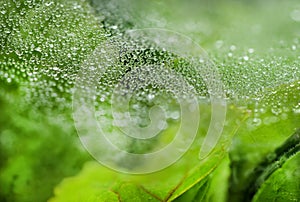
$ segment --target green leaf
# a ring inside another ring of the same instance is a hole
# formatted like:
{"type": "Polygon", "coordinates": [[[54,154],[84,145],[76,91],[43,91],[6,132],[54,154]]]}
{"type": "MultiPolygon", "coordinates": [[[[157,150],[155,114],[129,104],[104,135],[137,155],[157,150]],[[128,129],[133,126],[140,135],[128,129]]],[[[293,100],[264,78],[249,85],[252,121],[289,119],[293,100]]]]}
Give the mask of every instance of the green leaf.
{"type": "MultiPolygon", "coordinates": [[[[50,200],[54,202],[66,201],[69,198],[76,198],[77,196],[82,198],[90,196],[84,195],[85,189],[89,190],[92,186],[97,188],[93,195],[97,195],[101,190],[112,191],[118,195],[120,201],[133,201],[129,199],[135,199],[135,201],[173,201],[182,196],[183,198],[178,200],[195,197],[199,198],[204,195],[199,192],[202,188],[206,187],[206,182],[209,176],[222,161],[226,153],[232,137],[237,129],[239,124],[232,125],[233,121],[231,119],[243,121],[241,120],[247,116],[247,113],[242,116],[240,111],[232,106],[229,111],[231,116],[226,123],[224,130],[224,134],[216,147],[208,157],[202,160],[198,159],[201,142],[196,140],[191,149],[177,162],[173,165],[159,172],[145,175],[139,175],[135,176],[117,173],[102,166],[96,162],[87,163],[82,171],[77,175],[73,177],[65,179],[61,184],[56,187],[54,192],[55,197],[50,200]],[[76,191],[80,186],[82,190],[79,192],[76,191]],[[186,196],[182,195],[189,191],[186,196]],[[195,193],[191,190],[195,188],[195,193]]],[[[202,120],[209,121],[210,117],[209,113],[210,108],[204,105],[201,109],[207,112],[204,116],[202,120]]],[[[204,125],[198,131],[207,129],[204,125]]],[[[103,199],[98,200],[103,202],[103,199]]]]}
{"type": "Polygon", "coordinates": [[[229,185],[230,169],[230,161],[228,156],[226,156],[216,170],[211,174],[210,179],[210,183],[208,187],[208,191],[203,200],[195,200],[198,202],[206,201],[209,202],[226,202],[227,200],[228,189],[229,185]]]}
{"type": "Polygon", "coordinates": [[[90,159],[81,147],[77,138],[75,129],[72,124],[71,111],[71,82],[76,74],[79,65],[85,57],[102,39],[102,30],[90,7],[86,2],[73,0],[67,1],[17,1],[9,0],[0,2],[0,114],[0,201],[44,201],[51,196],[53,188],[62,178],[77,173],[84,161],[90,159]]]}
{"type": "Polygon", "coordinates": [[[253,200],[255,202],[272,201],[276,196],[276,201],[281,202],[287,202],[298,201],[300,197],[299,189],[300,187],[300,171],[299,167],[300,163],[300,153],[298,153],[286,161],[281,168],[278,168],[264,183],[259,191],[255,196],[253,200]]]}
{"type": "Polygon", "coordinates": [[[253,106],[255,112],[240,128],[235,139],[230,153],[232,170],[231,179],[231,185],[229,195],[229,201],[237,201],[246,200],[242,198],[249,196],[245,193],[249,190],[249,179],[254,170],[263,159],[277,157],[276,151],[275,150],[295,132],[299,128],[300,116],[297,110],[300,96],[299,95],[300,82],[293,82],[289,84],[282,85],[277,88],[273,88],[266,92],[265,97],[253,106]]]}
{"type": "MultiPolygon", "coordinates": [[[[197,158],[201,143],[194,145],[191,151],[177,164],[157,174],[136,177],[120,175],[103,168],[96,163],[88,163],[79,175],[65,180],[56,188],[54,201],[118,201],[123,198],[125,201],[186,200],[193,198],[197,200],[222,200],[225,196],[213,192],[218,189],[217,183],[226,177],[219,169],[210,181],[208,176],[220,165],[238,125],[242,124],[234,141],[230,155],[232,162],[231,190],[228,196],[233,199],[243,191],[247,178],[259,161],[275,149],[299,127],[299,81],[300,72],[299,67],[299,33],[297,21],[297,1],[285,2],[256,1],[250,2],[223,1],[200,2],[164,1],[105,1],[89,0],[98,8],[91,8],[86,1],[76,0],[16,1],[0,1],[0,165],[0,201],[43,201],[50,197],[52,188],[56,184],[63,178],[77,173],[84,161],[90,160],[79,144],[71,117],[71,97],[73,84],[82,61],[87,57],[102,40],[115,34],[120,34],[128,28],[163,27],[185,33],[207,49],[216,62],[222,75],[231,107],[228,113],[227,127],[217,147],[206,160],[199,161],[197,158]],[[244,123],[241,117],[250,112],[252,116],[244,123]],[[240,110],[238,106],[242,106],[246,110],[240,110]],[[107,29],[104,38],[103,28],[107,29]],[[92,10],[97,9],[98,13],[92,10]]],[[[281,194],[288,197],[286,192],[272,192],[273,188],[262,188],[262,199],[271,199],[270,191],[277,197],[281,194]]],[[[202,124],[209,123],[210,113],[208,107],[204,105],[204,118],[202,124]]],[[[205,126],[198,129],[201,141],[205,132],[205,126]]],[[[294,198],[298,197],[292,188],[291,194],[294,198]]],[[[282,186],[298,187],[297,184],[287,185],[282,186]]],[[[294,164],[288,170],[293,169],[298,165],[294,164]]],[[[228,184],[224,183],[222,191],[228,184]]],[[[143,151],[144,147],[137,150],[143,151]]]]}

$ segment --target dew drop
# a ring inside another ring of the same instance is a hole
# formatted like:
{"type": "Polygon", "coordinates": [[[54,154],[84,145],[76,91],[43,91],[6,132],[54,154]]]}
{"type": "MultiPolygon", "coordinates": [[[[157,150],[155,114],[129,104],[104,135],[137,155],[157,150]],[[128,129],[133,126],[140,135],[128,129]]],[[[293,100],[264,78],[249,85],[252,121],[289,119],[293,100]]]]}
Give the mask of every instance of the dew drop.
{"type": "Polygon", "coordinates": [[[231,51],[235,51],[236,50],[236,46],[235,45],[231,45],[230,48],[231,51]]]}
{"type": "Polygon", "coordinates": [[[248,56],[244,56],[243,58],[246,62],[247,60],[248,62],[249,58],[248,56]]]}
{"type": "Polygon", "coordinates": [[[254,49],[253,48],[249,48],[251,49],[248,49],[248,51],[250,54],[254,53],[254,49]]]}
{"type": "Polygon", "coordinates": [[[293,10],[290,14],[291,19],[292,17],[292,20],[299,22],[300,20],[300,10],[296,9],[297,10],[293,10]]]}
{"type": "Polygon", "coordinates": [[[252,125],[259,126],[260,125],[262,121],[260,120],[262,119],[257,118],[253,118],[252,122],[254,124],[252,125]]]}

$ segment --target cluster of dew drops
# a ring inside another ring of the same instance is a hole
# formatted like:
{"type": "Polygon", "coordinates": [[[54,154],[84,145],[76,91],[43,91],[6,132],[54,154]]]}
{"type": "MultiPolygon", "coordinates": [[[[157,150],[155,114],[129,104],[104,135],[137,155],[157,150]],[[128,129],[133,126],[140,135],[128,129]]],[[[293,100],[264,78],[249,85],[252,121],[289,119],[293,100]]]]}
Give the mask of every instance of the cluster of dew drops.
{"type": "Polygon", "coordinates": [[[255,129],[257,126],[273,124],[282,120],[288,119],[290,115],[295,116],[299,116],[300,112],[300,57],[296,50],[299,45],[299,41],[296,37],[292,42],[288,42],[280,41],[265,54],[260,55],[256,54],[256,50],[252,48],[242,49],[235,45],[225,45],[222,40],[216,41],[215,46],[220,52],[223,58],[223,62],[219,64],[220,69],[226,89],[227,96],[234,102],[250,111],[252,118],[248,120],[248,125],[250,129],[255,129]]]}
{"type": "MultiPolygon", "coordinates": [[[[288,119],[290,115],[293,116],[299,116],[300,112],[300,96],[299,92],[300,88],[300,57],[299,53],[300,45],[299,37],[284,40],[280,38],[262,50],[259,50],[259,47],[247,47],[236,44],[229,43],[221,39],[216,41],[214,52],[210,56],[218,68],[223,78],[223,82],[225,86],[225,92],[229,102],[241,107],[250,112],[252,117],[249,121],[249,127],[254,129],[263,124],[268,125],[279,121],[288,119]]],[[[108,15],[121,27],[125,24],[130,24],[130,16],[135,16],[126,9],[121,9],[111,1],[110,3],[99,5],[99,12],[108,11],[108,15]],[[109,12],[111,10],[121,10],[123,14],[123,18],[113,12],[109,12]]],[[[299,9],[296,8],[290,12],[290,21],[299,22],[300,20],[299,9]]],[[[184,22],[184,29],[197,29],[194,24],[189,25],[189,22],[184,22]]]]}
{"type": "MultiPolygon", "coordinates": [[[[162,107],[165,111],[166,118],[174,122],[179,119],[180,110],[174,95],[181,96],[188,96],[191,91],[188,87],[182,86],[180,79],[184,78],[190,85],[194,87],[196,96],[203,96],[207,95],[207,90],[199,73],[197,73],[195,68],[192,68],[193,64],[188,64],[188,60],[182,58],[178,59],[177,56],[161,48],[157,47],[146,40],[140,38],[137,40],[126,36],[124,41],[117,45],[122,45],[122,50],[115,64],[109,64],[117,56],[112,56],[103,48],[95,53],[96,55],[91,58],[100,58],[99,54],[105,53],[106,59],[103,59],[109,63],[105,65],[109,67],[109,71],[103,72],[100,79],[97,84],[97,92],[95,97],[97,114],[101,116],[96,116],[101,119],[100,123],[107,123],[112,117],[102,116],[107,113],[103,107],[103,102],[111,104],[111,97],[115,88],[119,85],[124,87],[116,94],[123,95],[132,95],[130,102],[130,111],[131,115],[135,116],[134,121],[139,125],[143,127],[149,124],[149,109],[155,105],[162,107]],[[189,69],[185,68],[187,64],[191,67],[189,69]],[[182,74],[183,77],[177,76],[182,74]]],[[[92,67],[96,63],[93,59],[86,64],[92,67]]],[[[161,129],[165,129],[168,124],[163,120],[161,129]]]]}
{"type": "Polygon", "coordinates": [[[101,25],[93,14],[88,4],[81,1],[54,1],[26,0],[22,1],[14,0],[0,1],[0,77],[8,84],[14,84],[18,86],[24,94],[23,99],[35,103],[35,106],[58,106],[65,107],[65,103],[71,99],[72,87],[79,68],[86,55],[92,51],[105,36],[101,29],[101,25]]]}
{"type": "MultiPolygon", "coordinates": [[[[72,88],[81,65],[88,55],[104,40],[113,35],[121,34],[124,26],[132,26],[126,19],[113,21],[119,17],[111,17],[113,11],[101,14],[95,12],[86,1],[54,1],[26,0],[22,1],[10,0],[0,2],[0,78],[8,84],[15,84],[24,91],[25,99],[33,102],[38,106],[52,105],[65,107],[70,102],[72,95],[72,88]]],[[[279,117],[286,118],[286,113],[292,112],[296,114],[300,114],[299,95],[299,85],[300,72],[299,59],[291,60],[284,56],[271,56],[260,58],[252,47],[241,54],[236,45],[229,45],[225,56],[221,55],[222,59],[215,59],[223,78],[227,97],[231,100],[245,103],[244,105],[254,111],[253,124],[268,123],[277,121],[279,117]],[[260,120],[259,115],[266,113],[269,107],[275,118],[268,120],[260,120]]],[[[203,92],[207,91],[201,81],[197,81],[198,77],[192,77],[196,74],[184,68],[179,68],[182,74],[186,76],[193,85],[198,85],[198,90],[203,92]]],[[[104,102],[108,97],[109,84],[114,85],[110,79],[106,84],[102,85],[102,92],[99,96],[99,103],[104,102]]],[[[123,61],[122,70],[111,71],[107,73],[111,75],[121,71],[128,71],[131,62],[135,62],[135,56],[141,53],[133,53],[131,61],[123,61]]],[[[300,42],[296,40],[286,49],[295,54],[300,42]]],[[[167,61],[174,56],[149,58],[151,63],[161,60],[167,61]]],[[[216,41],[217,50],[225,46],[222,41],[216,41]]],[[[148,99],[153,100],[153,92],[147,93],[148,99]]]]}
{"type": "MultiPolygon", "coordinates": [[[[77,74],[84,60],[105,40],[113,35],[119,35],[123,34],[117,29],[122,29],[123,21],[118,23],[109,21],[110,14],[104,12],[104,16],[100,16],[96,14],[89,4],[83,1],[42,1],[34,0],[18,1],[10,0],[0,2],[0,10],[1,46],[0,55],[1,59],[0,68],[0,76],[8,84],[16,84],[24,94],[23,99],[32,103],[36,106],[63,107],[69,106],[72,96],[73,87],[76,80],[77,74]]],[[[127,53],[120,60],[121,65],[116,64],[116,66],[105,73],[99,87],[97,98],[100,103],[110,99],[110,89],[116,85],[114,81],[118,79],[127,71],[135,65],[141,65],[154,64],[158,62],[165,63],[174,58],[163,51],[159,52],[150,47],[135,47],[133,52],[127,53]]],[[[179,68],[184,66],[183,61],[177,61],[178,71],[186,76],[192,84],[198,86],[198,91],[206,91],[202,83],[198,82],[194,72],[191,72],[184,68],[179,68]]],[[[143,100],[152,101],[155,96],[155,92],[146,87],[137,97],[143,100]]],[[[176,112],[169,116],[178,117],[176,112]]],[[[138,112],[139,107],[135,107],[138,112]]],[[[130,46],[134,46],[133,42],[130,46]]]]}

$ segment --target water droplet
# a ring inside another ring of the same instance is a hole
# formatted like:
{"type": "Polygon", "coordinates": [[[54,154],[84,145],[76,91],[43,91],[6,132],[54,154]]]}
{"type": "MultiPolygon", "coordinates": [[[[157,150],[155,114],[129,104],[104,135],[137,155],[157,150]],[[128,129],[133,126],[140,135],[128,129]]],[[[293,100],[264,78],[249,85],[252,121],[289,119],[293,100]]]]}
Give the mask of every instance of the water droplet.
{"type": "Polygon", "coordinates": [[[271,110],[271,112],[275,115],[280,115],[278,114],[282,113],[282,109],[278,107],[273,107],[271,110]]]}
{"type": "Polygon", "coordinates": [[[175,111],[170,114],[170,118],[175,119],[173,120],[177,120],[180,116],[180,113],[177,111],[175,111]]]}
{"type": "Polygon", "coordinates": [[[117,25],[112,25],[114,26],[110,26],[110,28],[115,30],[119,28],[118,27],[117,25]]]}
{"type": "Polygon", "coordinates": [[[248,49],[248,51],[250,54],[254,53],[254,49],[253,48],[249,48],[251,49],[248,49]]]}
{"type": "Polygon", "coordinates": [[[38,47],[34,49],[35,51],[40,52],[42,51],[41,48],[42,47],[38,47]]]}
{"type": "Polygon", "coordinates": [[[253,118],[253,121],[252,121],[255,126],[259,126],[261,123],[261,119],[257,118],[253,118]]]}
{"type": "Polygon", "coordinates": [[[296,9],[297,10],[293,10],[290,14],[291,19],[292,17],[292,20],[299,22],[300,20],[300,10],[296,9]]]}
{"type": "Polygon", "coordinates": [[[244,56],[243,58],[246,62],[247,60],[248,62],[249,58],[248,56],[244,56]]]}
{"type": "Polygon", "coordinates": [[[230,48],[231,51],[235,51],[236,50],[236,46],[235,45],[231,45],[230,48]]]}
{"type": "Polygon", "coordinates": [[[150,101],[154,99],[155,97],[155,95],[153,94],[148,94],[148,100],[150,101]]]}

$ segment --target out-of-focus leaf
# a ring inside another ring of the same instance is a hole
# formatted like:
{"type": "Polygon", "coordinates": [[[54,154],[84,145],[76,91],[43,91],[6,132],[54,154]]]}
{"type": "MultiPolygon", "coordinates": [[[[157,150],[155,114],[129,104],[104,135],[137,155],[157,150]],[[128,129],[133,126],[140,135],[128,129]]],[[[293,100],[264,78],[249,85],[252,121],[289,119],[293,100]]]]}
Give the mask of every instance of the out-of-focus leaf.
{"type": "MultiPolygon", "coordinates": [[[[206,187],[208,176],[222,161],[226,153],[229,144],[230,144],[232,136],[238,128],[238,120],[242,121],[243,117],[248,115],[241,116],[241,111],[233,107],[229,109],[231,119],[234,118],[237,122],[227,121],[224,130],[224,134],[217,146],[207,158],[200,160],[198,158],[200,146],[200,142],[196,140],[195,144],[192,147],[180,160],[173,165],[159,172],[140,176],[135,176],[117,173],[106,168],[95,162],[91,162],[86,165],[79,175],[66,179],[54,189],[55,197],[49,200],[52,202],[61,202],[66,200],[70,197],[75,199],[78,193],[78,197],[84,197],[85,190],[84,189],[90,189],[90,186],[97,187],[97,191],[92,195],[96,195],[104,189],[108,191],[111,190],[118,195],[120,201],[133,201],[129,199],[135,199],[135,201],[172,201],[177,199],[180,200],[188,198],[199,198],[204,195],[199,192],[202,188],[206,187]],[[80,192],[76,192],[79,186],[83,189],[80,192]],[[181,196],[187,192],[189,192],[186,196],[181,196]],[[196,191],[193,193],[193,189],[196,191]],[[184,197],[181,199],[178,197],[184,197]]],[[[209,121],[209,109],[206,105],[202,110],[208,110],[204,120],[209,121]]],[[[200,131],[205,130],[206,126],[201,126],[200,131]]],[[[101,201],[104,199],[98,199],[101,201]]]]}

